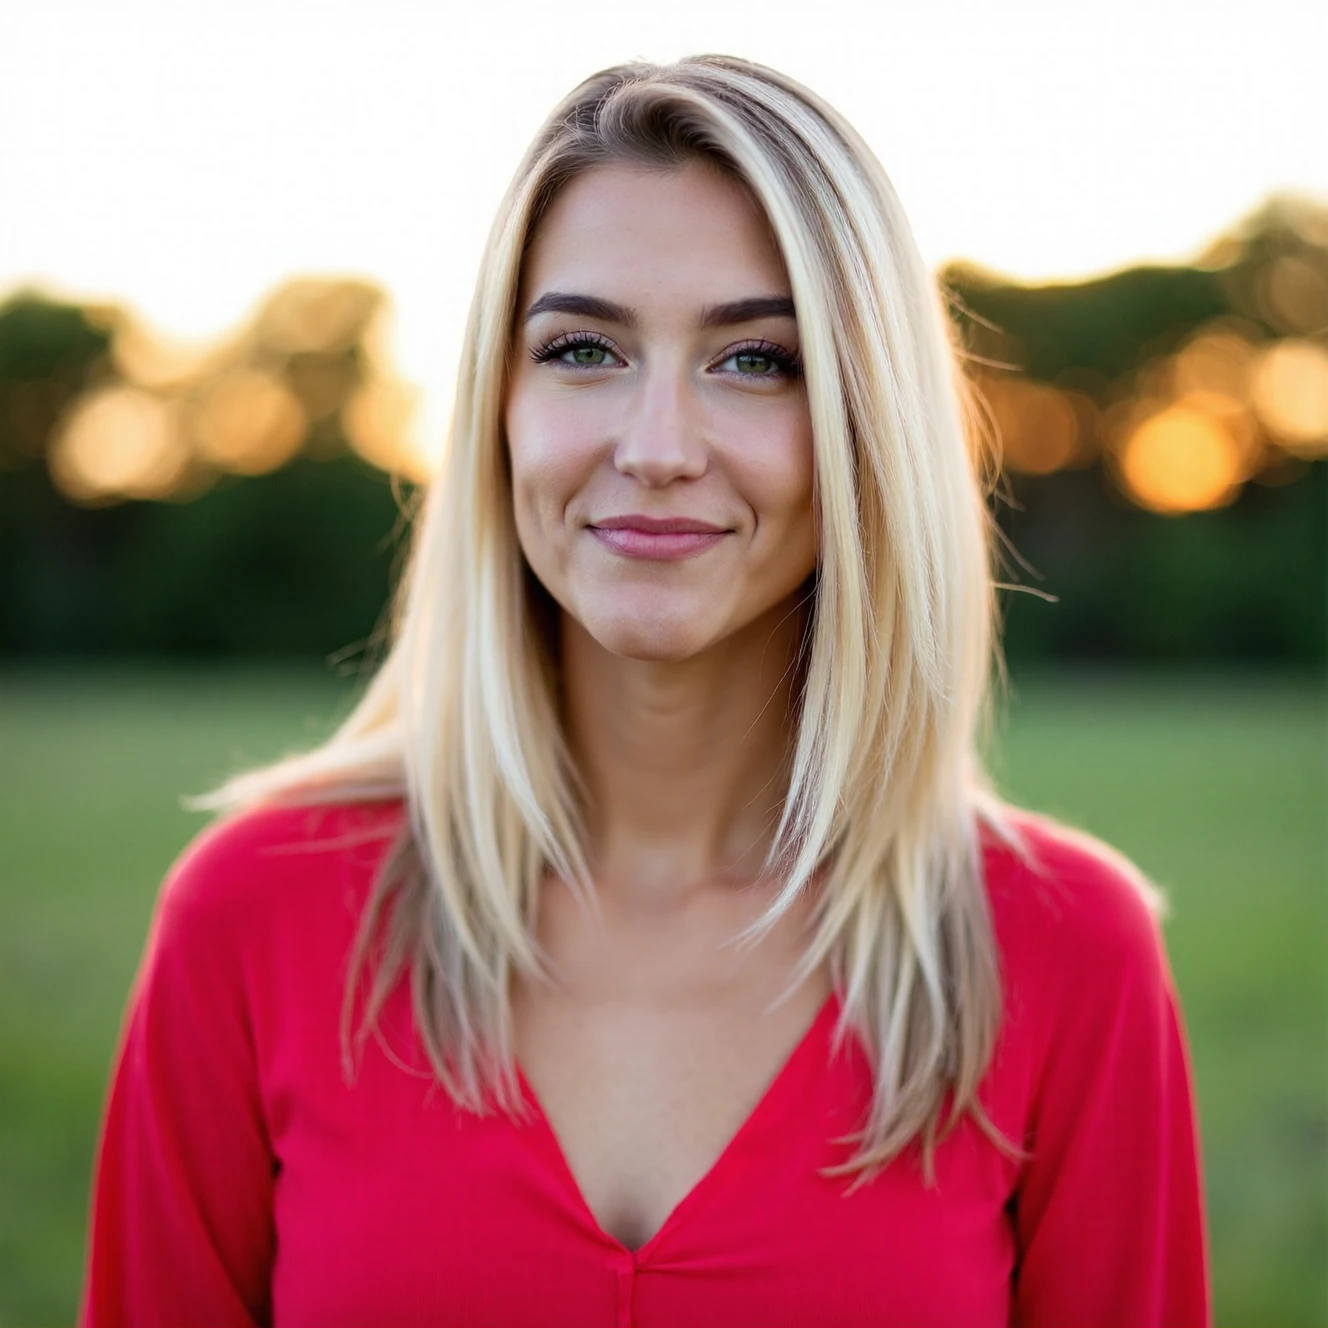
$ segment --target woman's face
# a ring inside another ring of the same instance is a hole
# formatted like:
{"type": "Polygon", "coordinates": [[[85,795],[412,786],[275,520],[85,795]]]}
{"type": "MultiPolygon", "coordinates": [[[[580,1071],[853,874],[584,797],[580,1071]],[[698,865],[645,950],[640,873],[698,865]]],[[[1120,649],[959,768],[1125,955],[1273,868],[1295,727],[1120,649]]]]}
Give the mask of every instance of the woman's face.
{"type": "Polygon", "coordinates": [[[610,653],[639,659],[680,660],[696,655],[785,605],[815,567],[812,435],[788,275],[761,210],[738,183],[700,162],[669,172],[617,165],[597,167],[579,176],[557,196],[533,237],[523,273],[505,415],[517,532],[529,565],[556,601],[610,653]]]}

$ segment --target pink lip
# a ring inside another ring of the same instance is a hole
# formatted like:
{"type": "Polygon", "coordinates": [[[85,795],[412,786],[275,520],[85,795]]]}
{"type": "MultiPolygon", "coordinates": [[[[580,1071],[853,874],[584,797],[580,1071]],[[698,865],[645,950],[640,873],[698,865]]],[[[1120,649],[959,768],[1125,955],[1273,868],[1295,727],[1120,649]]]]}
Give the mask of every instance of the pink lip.
{"type": "Polygon", "coordinates": [[[588,526],[589,532],[615,552],[625,557],[670,561],[686,558],[710,548],[730,531],[713,524],[687,518],[655,518],[636,513],[623,516],[603,518],[588,526]]]}
{"type": "Polygon", "coordinates": [[[725,533],[725,528],[698,520],[678,517],[668,518],[659,518],[638,514],[602,518],[591,523],[593,528],[608,530],[632,529],[655,534],[700,533],[725,533]]]}

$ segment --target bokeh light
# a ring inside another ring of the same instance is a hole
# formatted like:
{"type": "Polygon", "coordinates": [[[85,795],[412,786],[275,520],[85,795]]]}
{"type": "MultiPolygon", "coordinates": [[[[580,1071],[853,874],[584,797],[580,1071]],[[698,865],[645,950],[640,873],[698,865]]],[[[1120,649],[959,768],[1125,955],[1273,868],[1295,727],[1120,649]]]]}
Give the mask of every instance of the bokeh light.
{"type": "Polygon", "coordinates": [[[201,391],[191,411],[191,435],[200,456],[218,468],[244,475],[258,475],[280,468],[298,452],[303,441],[307,420],[300,398],[279,378],[266,371],[246,368],[233,371],[211,383],[201,391]]]}
{"type": "Polygon", "coordinates": [[[1144,419],[1126,438],[1119,457],[1119,470],[1131,496],[1141,505],[1157,512],[1174,514],[1214,508],[1231,501],[1248,472],[1242,444],[1218,418],[1190,403],[1178,403],[1144,419]]]}
{"type": "Polygon", "coordinates": [[[1306,456],[1328,455],[1328,348],[1306,339],[1285,339],[1271,345],[1260,357],[1252,379],[1252,398],[1259,418],[1278,442],[1295,454],[1306,456]]]}
{"type": "Polygon", "coordinates": [[[412,424],[420,405],[420,390],[400,380],[376,379],[361,386],[344,405],[342,418],[347,437],[356,452],[373,465],[412,481],[421,482],[429,477],[430,468],[425,458],[411,444],[412,424]]]}
{"type": "Polygon", "coordinates": [[[1004,380],[987,380],[982,389],[995,420],[1001,459],[1006,468],[1027,474],[1046,475],[1071,464],[1079,448],[1081,427],[1080,415],[1093,409],[1092,404],[1082,393],[1073,394],[1083,402],[1079,411],[1068,394],[1048,385],[1021,378],[1004,380]]]}
{"type": "Polygon", "coordinates": [[[1328,331],[1328,264],[1312,262],[1309,256],[1285,253],[1263,270],[1260,281],[1260,304],[1269,320],[1283,331],[1291,333],[1314,333],[1328,331]]]}
{"type": "Polygon", "coordinates": [[[194,379],[216,353],[216,346],[188,344],[150,329],[137,319],[117,311],[109,320],[112,333],[111,362],[114,369],[128,383],[155,391],[176,389],[194,379]]]}
{"type": "Polygon", "coordinates": [[[1245,397],[1258,348],[1239,330],[1240,324],[1237,320],[1227,320],[1208,325],[1192,336],[1171,361],[1171,377],[1177,394],[1202,391],[1224,396],[1239,401],[1245,397]]]}
{"type": "Polygon", "coordinates": [[[66,496],[78,502],[97,503],[124,498],[161,498],[175,493],[188,471],[188,454],[181,440],[179,405],[134,386],[114,385],[88,392],[62,421],[47,458],[53,480],[66,496]]]}

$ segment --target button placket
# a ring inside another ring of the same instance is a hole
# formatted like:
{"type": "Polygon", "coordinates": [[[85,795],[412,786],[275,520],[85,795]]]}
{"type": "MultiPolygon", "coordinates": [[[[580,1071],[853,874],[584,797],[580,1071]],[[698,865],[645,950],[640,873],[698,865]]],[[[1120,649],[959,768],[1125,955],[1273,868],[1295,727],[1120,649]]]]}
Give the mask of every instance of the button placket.
{"type": "Polygon", "coordinates": [[[636,1262],[634,1255],[629,1253],[619,1261],[616,1271],[617,1277],[617,1307],[615,1328],[633,1328],[633,1297],[635,1284],[636,1262]]]}

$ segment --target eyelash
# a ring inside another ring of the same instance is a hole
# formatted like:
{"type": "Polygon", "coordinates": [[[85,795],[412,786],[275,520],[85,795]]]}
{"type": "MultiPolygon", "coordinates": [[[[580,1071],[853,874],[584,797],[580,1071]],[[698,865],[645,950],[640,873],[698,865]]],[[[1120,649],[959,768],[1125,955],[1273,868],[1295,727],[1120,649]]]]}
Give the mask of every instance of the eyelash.
{"type": "Polygon", "coordinates": [[[802,364],[800,358],[775,343],[757,338],[727,349],[719,363],[741,355],[753,355],[770,360],[775,367],[774,373],[762,374],[738,375],[743,377],[770,378],[784,377],[794,379],[802,377],[802,364]]]}
{"type": "MultiPolygon", "coordinates": [[[[761,374],[734,374],[739,377],[762,379],[785,378],[801,378],[802,366],[800,359],[775,343],[757,338],[729,348],[711,367],[740,355],[756,355],[770,360],[775,367],[773,372],[761,374]]],[[[598,348],[621,359],[618,351],[608,339],[596,333],[581,332],[560,334],[531,350],[531,360],[537,364],[553,363],[569,351],[589,347],[598,348]]],[[[565,363],[563,367],[576,371],[581,367],[565,363]]],[[[597,368],[602,366],[583,366],[587,368],[597,368]]]]}
{"type": "MultiPolygon", "coordinates": [[[[531,358],[535,363],[540,364],[552,362],[570,350],[593,347],[601,349],[616,356],[618,352],[609,340],[597,334],[585,332],[572,334],[559,334],[543,344],[531,350],[531,358]]],[[[579,367],[568,364],[566,368],[575,368],[579,367]]]]}

